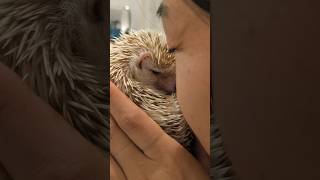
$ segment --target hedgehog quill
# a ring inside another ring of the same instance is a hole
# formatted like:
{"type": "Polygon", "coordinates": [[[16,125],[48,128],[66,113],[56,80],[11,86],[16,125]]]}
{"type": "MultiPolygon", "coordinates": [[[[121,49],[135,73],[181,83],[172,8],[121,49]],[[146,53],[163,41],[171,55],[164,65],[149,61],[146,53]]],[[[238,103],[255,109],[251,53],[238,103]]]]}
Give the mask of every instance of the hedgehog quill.
{"type": "MultiPolygon", "coordinates": [[[[34,93],[47,103],[84,137],[90,142],[100,148],[106,155],[108,151],[108,120],[105,116],[109,109],[106,103],[108,100],[108,88],[105,80],[98,75],[98,71],[104,72],[101,67],[106,57],[106,48],[107,43],[106,36],[101,30],[105,20],[104,5],[105,1],[96,1],[86,0],[82,1],[74,0],[52,0],[48,1],[44,0],[0,0],[0,62],[4,64],[20,76],[24,83],[33,90],[34,93]],[[95,7],[96,3],[101,3],[96,7],[101,7],[101,9],[95,7]]],[[[0,170],[0,179],[9,179],[10,173],[1,167],[0,170]]]]}
{"type": "Polygon", "coordinates": [[[175,58],[173,54],[168,52],[166,42],[164,36],[159,33],[147,30],[140,30],[138,31],[133,31],[128,34],[124,34],[112,42],[110,46],[110,78],[117,87],[121,90],[136,104],[141,108],[156,122],[162,127],[166,133],[172,137],[189,150],[193,139],[193,134],[182,114],[175,93],[175,58]]]}
{"type": "Polygon", "coordinates": [[[103,116],[108,111],[108,107],[105,103],[108,97],[106,92],[108,87],[97,77],[97,67],[88,59],[93,59],[87,54],[81,54],[89,45],[85,43],[82,31],[86,32],[87,26],[80,23],[89,17],[84,17],[82,10],[88,4],[74,0],[59,1],[21,0],[6,0],[0,2],[0,32],[1,62],[17,73],[30,88],[42,99],[62,115],[67,122],[74,127],[88,140],[107,153],[108,147],[107,127],[108,123],[107,118],[103,116]]]}

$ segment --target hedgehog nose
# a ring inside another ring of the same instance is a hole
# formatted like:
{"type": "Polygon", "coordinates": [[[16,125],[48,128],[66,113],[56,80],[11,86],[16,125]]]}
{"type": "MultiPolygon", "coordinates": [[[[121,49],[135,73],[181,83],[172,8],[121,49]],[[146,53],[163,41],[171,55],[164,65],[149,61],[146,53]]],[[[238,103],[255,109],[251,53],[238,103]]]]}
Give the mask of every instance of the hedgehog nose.
{"type": "Polygon", "coordinates": [[[171,92],[172,93],[176,92],[176,83],[175,81],[172,85],[171,92]]]}
{"type": "Polygon", "coordinates": [[[166,91],[168,95],[172,94],[172,93],[176,92],[176,83],[172,83],[174,84],[170,84],[167,88],[166,91]]]}

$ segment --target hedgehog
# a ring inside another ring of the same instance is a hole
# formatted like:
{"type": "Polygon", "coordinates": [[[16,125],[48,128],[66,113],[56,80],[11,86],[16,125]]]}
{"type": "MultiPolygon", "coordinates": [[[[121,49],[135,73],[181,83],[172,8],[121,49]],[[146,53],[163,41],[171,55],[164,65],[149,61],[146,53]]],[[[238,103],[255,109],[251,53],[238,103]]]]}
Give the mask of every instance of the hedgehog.
{"type": "MultiPolygon", "coordinates": [[[[83,137],[98,147],[104,152],[108,152],[108,119],[105,115],[110,110],[107,105],[109,88],[105,79],[103,82],[97,75],[98,71],[104,72],[94,64],[92,58],[85,53],[85,49],[89,51],[88,38],[84,37],[83,32],[91,28],[90,23],[95,24],[102,23],[95,19],[91,20],[86,14],[87,1],[69,0],[53,0],[49,1],[39,0],[1,0],[0,5],[0,53],[1,57],[0,62],[7,66],[20,76],[24,83],[33,90],[33,92],[57,111],[72,126],[80,132],[83,137]]],[[[101,43],[105,50],[106,39],[104,44],[101,43]]],[[[106,54],[106,50],[99,53],[106,54]]],[[[101,55],[101,60],[103,63],[104,59],[101,55]]]]}
{"type": "Polygon", "coordinates": [[[165,132],[190,151],[193,138],[193,134],[182,114],[175,93],[175,58],[173,54],[168,52],[166,41],[163,34],[149,30],[133,30],[127,34],[124,34],[110,42],[110,80],[136,104],[141,108],[156,122],[160,125],[165,132]]]}
{"type": "MultiPolygon", "coordinates": [[[[104,75],[105,71],[98,67],[105,63],[107,40],[100,40],[104,37],[100,27],[103,25],[102,21],[105,21],[103,11],[105,1],[98,1],[88,0],[84,1],[72,0],[0,0],[0,62],[12,69],[33,92],[52,107],[57,112],[84,137],[90,142],[98,147],[106,156],[109,150],[108,127],[109,121],[105,115],[110,110],[107,105],[109,88],[106,79],[98,74],[104,75]]],[[[11,179],[5,169],[0,166],[0,179],[11,179]]]]}

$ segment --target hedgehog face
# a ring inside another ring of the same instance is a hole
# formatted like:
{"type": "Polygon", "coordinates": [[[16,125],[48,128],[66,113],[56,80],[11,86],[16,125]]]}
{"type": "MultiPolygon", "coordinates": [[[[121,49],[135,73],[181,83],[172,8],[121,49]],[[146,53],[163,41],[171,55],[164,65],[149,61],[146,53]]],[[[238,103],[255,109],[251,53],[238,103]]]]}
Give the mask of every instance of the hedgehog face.
{"type": "MultiPolygon", "coordinates": [[[[132,68],[132,72],[133,78],[140,82],[146,86],[165,92],[167,94],[172,94],[176,89],[175,67],[174,63],[170,64],[166,64],[166,66],[159,66],[158,62],[160,62],[149,52],[141,52],[138,56],[138,57],[133,60],[134,67],[132,68]]],[[[164,61],[163,58],[162,61],[164,61]]]]}
{"type": "Polygon", "coordinates": [[[158,90],[165,94],[172,94],[175,90],[176,85],[175,74],[175,58],[173,54],[168,52],[167,45],[165,38],[162,34],[150,31],[139,30],[141,31],[133,31],[128,34],[124,34],[120,37],[114,40],[110,45],[110,74],[114,82],[125,82],[128,80],[133,80],[151,89],[158,90]],[[123,79],[128,78],[130,79],[123,80],[123,79]]]}
{"type": "Polygon", "coordinates": [[[124,64],[129,63],[129,74],[133,79],[150,88],[154,89],[159,90],[168,94],[172,94],[175,90],[176,85],[175,74],[175,58],[173,54],[168,52],[167,46],[165,38],[162,34],[150,31],[138,31],[136,32],[132,32],[127,35],[123,35],[112,44],[111,53],[115,55],[117,53],[117,61],[121,62],[124,64]]]}

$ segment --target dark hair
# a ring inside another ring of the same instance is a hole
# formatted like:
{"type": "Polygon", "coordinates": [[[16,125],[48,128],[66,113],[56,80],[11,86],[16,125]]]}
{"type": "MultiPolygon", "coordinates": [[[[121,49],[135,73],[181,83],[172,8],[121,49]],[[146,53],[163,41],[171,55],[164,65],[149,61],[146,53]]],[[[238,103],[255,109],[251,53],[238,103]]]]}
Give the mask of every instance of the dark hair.
{"type": "Polygon", "coordinates": [[[202,9],[208,13],[210,13],[210,0],[191,0],[202,9]]]}

